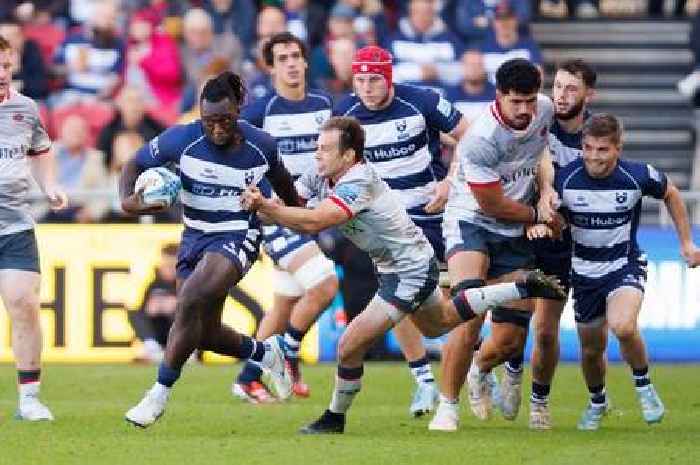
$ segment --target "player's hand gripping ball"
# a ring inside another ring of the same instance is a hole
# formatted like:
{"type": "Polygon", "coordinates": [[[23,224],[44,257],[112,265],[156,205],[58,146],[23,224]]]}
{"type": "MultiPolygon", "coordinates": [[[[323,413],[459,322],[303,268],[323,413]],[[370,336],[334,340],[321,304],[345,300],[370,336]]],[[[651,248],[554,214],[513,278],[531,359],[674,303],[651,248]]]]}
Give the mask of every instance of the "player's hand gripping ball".
{"type": "Polygon", "coordinates": [[[157,167],[148,169],[139,175],[135,183],[135,192],[139,193],[142,200],[143,205],[147,207],[169,207],[173,205],[177,199],[182,186],[179,176],[170,170],[164,167],[157,167]]]}

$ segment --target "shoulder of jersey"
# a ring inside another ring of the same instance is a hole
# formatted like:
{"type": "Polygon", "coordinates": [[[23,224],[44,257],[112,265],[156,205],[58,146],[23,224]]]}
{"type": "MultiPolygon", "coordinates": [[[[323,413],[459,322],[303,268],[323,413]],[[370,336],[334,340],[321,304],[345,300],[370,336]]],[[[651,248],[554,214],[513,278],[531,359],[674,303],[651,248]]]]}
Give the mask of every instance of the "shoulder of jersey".
{"type": "Polygon", "coordinates": [[[332,106],[332,100],[330,95],[324,91],[323,90],[315,89],[311,89],[307,91],[307,97],[321,100],[323,101],[330,106],[332,106]]]}

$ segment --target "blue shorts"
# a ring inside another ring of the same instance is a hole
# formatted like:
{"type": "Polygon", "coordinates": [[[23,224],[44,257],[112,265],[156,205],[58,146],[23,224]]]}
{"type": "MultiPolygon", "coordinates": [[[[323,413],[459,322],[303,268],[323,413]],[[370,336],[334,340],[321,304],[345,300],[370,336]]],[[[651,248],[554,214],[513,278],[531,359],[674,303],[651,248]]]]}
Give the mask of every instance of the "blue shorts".
{"type": "Polygon", "coordinates": [[[538,239],[530,242],[535,256],[535,266],[546,274],[555,276],[568,293],[571,286],[571,242],[570,229],[566,228],[562,240],[542,239],[538,239]]]}
{"type": "Polygon", "coordinates": [[[445,245],[443,237],[442,222],[442,218],[435,219],[428,219],[424,220],[418,219],[412,219],[415,224],[421,229],[431,245],[435,253],[435,255],[439,263],[445,263],[445,245]]]}
{"type": "Polygon", "coordinates": [[[11,269],[28,271],[40,273],[39,257],[35,233],[33,229],[29,229],[15,233],[4,235],[0,235],[0,269],[11,269]]]}
{"type": "Polygon", "coordinates": [[[494,279],[517,270],[534,268],[534,255],[531,249],[531,245],[523,236],[517,237],[510,237],[494,233],[484,228],[469,222],[462,220],[445,224],[445,242],[447,246],[447,260],[456,253],[467,251],[477,251],[486,254],[489,259],[489,269],[487,273],[487,279],[494,279]]]}
{"type": "Polygon", "coordinates": [[[439,280],[439,271],[437,261],[433,258],[424,268],[411,273],[381,273],[377,271],[376,274],[379,285],[377,295],[387,302],[391,304],[404,313],[410,314],[414,312],[422,305],[424,301],[430,297],[437,287],[439,280]]]}
{"type": "Polygon", "coordinates": [[[261,236],[260,230],[250,229],[247,234],[226,232],[218,233],[203,233],[191,230],[187,230],[183,233],[178,253],[177,274],[178,279],[186,279],[194,270],[206,252],[214,252],[225,256],[235,265],[242,277],[257,259],[259,251],[261,236]]]}
{"type": "Polygon", "coordinates": [[[574,314],[576,323],[589,323],[606,315],[608,297],[616,290],[623,287],[632,287],[644,292],[647,273],[646,260],[639,260],[626,266],[622,269],[596,280],[589,280],[583,284],[574,275],[573,286],[574,314]]]}
{"type": "Polygon", "coordinates": [[[314,237],[307,235],[298,233],[290,229],[276,225],[263,227],[263,246],[266,253],[272,260],[274,264],[283,269],[285,269],[294,254],[304,246],[309,243],[314,242],[314,237]]]}

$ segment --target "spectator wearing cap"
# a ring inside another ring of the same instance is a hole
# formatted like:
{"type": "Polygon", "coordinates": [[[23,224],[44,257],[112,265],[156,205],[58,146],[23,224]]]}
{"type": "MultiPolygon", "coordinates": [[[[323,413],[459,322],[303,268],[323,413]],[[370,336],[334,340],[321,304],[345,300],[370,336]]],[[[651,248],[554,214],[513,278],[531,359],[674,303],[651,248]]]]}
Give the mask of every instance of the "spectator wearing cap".
{"type": "Polygon", "coordinates": [[[16,51],[15,55],[17,62],[13,68],[12,83],[14,89],[35,100],[42,100],[48,96],[49,90],[47,72],[39,47],[34,41],[25,37],[23,33],[21,25],[13,19],[8,18],[6,19],[0,19],[0,35],[9,41],[12,49],[16,51]]]}
{"type": "Polygon", "coordinates": [[[434,87],[439,87],[457,83],[460,78],[461,67],[458,60],[463,51],[462,43],[456,35],[449,31],[442,19],[438,15],[435,0],[411,0],[408,9],[408,15],[400,20],[398,30],[388,41],[387,47],[395,58],[394,79],[398,82],[434,87]]]}
{"type": "Polygon", "coordinates": [[[495,10],[493,24],[493,30],[479,48],[484,56],[484,65],[489,81],[494,85],[496,72],[503,63],[514,58],[521,58],[526,59],[537,65],[541,70],[542,58],[539,46],[528,36],[523,37],[519,32],[516,12],[508,2],[501,2],[495,10]]]}
{"type": "Polygon", "coordinates": [[[494,85],[488,81],[484,67],[483,56],[481,52],[477,50],[469,50],[464,53],[461,60],[463,76],[462,82],[455,86],[449,87],[446,91],[446,97],[463,115],[466,120],[471,124],[496,96],[496,89],[494,85]]]}
{"type": "MultiPolygon", "coordinates": [[[[453,30],[470,46],[476,46],[488,37],[496,14],[496,9],[503,4],[504,0],[448,0],[443,11],[443,16],[453,30]]],[[[517,18],[521,35],[527,35],[532,14],[531,2],[524,0],[508,2],[514,14],[517,18]]]]}

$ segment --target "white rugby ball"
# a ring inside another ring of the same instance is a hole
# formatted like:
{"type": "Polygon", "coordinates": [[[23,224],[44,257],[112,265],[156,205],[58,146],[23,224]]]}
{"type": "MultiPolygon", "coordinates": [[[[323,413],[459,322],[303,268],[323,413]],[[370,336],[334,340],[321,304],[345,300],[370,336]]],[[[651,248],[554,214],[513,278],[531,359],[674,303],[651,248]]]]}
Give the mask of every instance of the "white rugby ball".
{"type": "Polygon", "coordinates": [[[135,192],[142,192],[142,197],[143,203],[147,206],[156,206],[169,207],[173,205],[177,199],[182,186],[179,176],[170,170],[164,167],[157,167],[155,168],[149,168],[139,175],[135,183],[135,192]]]}

